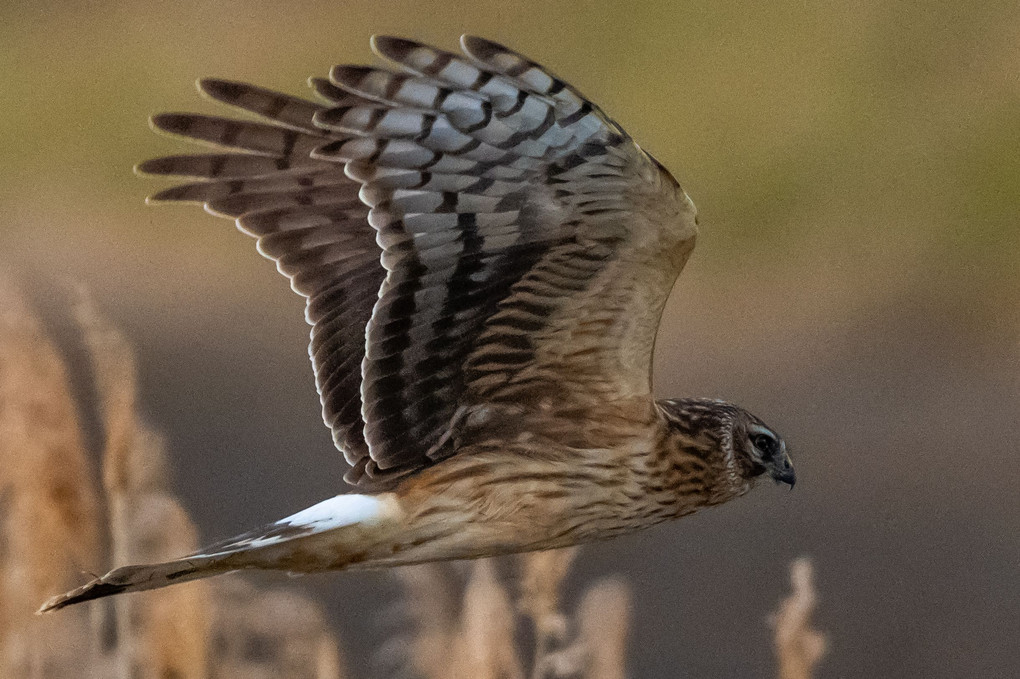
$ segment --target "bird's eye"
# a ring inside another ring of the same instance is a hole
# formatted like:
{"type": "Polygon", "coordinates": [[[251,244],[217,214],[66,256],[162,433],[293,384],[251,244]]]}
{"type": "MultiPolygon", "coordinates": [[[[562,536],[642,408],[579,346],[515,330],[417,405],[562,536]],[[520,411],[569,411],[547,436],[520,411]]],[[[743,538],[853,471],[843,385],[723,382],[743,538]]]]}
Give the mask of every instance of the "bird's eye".
{"type": "Polygon", "coordinates": [[[778,451],[779,445],[777,440],[773,436],[759,432],[751,437],[751,441],[755,448],[759,450],[765,457],[773,457],[778,451]]]}

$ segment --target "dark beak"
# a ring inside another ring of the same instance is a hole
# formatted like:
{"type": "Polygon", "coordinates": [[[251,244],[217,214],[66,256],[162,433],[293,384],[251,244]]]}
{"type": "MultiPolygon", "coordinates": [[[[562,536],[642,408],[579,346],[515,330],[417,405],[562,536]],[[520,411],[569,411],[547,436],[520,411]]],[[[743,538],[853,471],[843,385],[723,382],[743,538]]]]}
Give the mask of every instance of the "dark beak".
{"type": "Polygon", "coordinates": [[[776,465],[771,471],[771,476],[775,482],[788,484],[792,490],[796,481],[795,471],[788,455],[784,455],[781,463],[776,465]]]}

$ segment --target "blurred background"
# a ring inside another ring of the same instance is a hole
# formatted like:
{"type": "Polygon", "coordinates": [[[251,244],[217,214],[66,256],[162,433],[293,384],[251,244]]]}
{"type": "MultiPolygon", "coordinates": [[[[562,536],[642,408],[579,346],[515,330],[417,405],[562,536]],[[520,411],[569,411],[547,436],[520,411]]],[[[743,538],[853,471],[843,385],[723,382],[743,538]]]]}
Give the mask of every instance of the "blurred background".
{"type": "MultiPolygon", "coordinates": [[[[636,592],[629,673],[642,678],[764,676],[771,670],[768,614],[787,589],[787,563],[802,554],[814,560],[820,600],[818,626],[829,635],[830,650],[818,676],[985,677],[1012,675],[1020,661],[1020,464],[1020,17],[1013,2],[707,2],[408,1],[404,2],[134,2],[4,3],[0,12],[0,111],[0,259],[28,276],[35,301],[58,330],[67,286],[79,281],[137,348],[142,408],[152,425],[167,435],[174,487],[207,542],[289,514],[341,490],[344,465],[321,422],[307,354],[302,300],[231,224],[190,207],[145,207],[143,197],[165,184],[132,176],[131,166],[149,157],[187,151],[185,144],[150,133],[145,119],[160,111],[221,112],[194,92],[196,78],[217,75],[302,95],[306,78],[341,62],[371,62],[369,35],[392,32],[452,48],[465,31],[503,42],[548,66],[596,101],[676,176],[700,208],[701,239],[664,315],[654,367],[660,396],[704,395],[737,401],[780,430],[793,448],[799,481],[794,492],[769,485],[728,506],[582,551],[571,582],[611,573],[623,574],[636,592]]],[[[390,575],[365,573],[317,576],[295,581],[322,601],[343,638],[352,676],[369,676],[379,610],[395,590],[390,575]]]]}

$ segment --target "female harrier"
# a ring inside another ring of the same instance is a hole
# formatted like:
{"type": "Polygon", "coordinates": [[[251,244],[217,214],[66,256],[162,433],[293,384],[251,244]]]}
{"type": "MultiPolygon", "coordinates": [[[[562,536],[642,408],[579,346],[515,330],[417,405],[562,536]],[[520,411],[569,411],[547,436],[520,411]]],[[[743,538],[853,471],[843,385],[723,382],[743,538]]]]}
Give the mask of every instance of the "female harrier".
{"type": "Polygon", "coordinates": [[[795,475],[783,440],[759,419],[732,404],[702,399],[654,400],[651,389],[651,357],[661,310],[695,242],[695,207],[670,174],[594,104],[542,67],[505,47],[476,37],[461,38],[462,55],[403,39],[377,36],[372,48],[400,70],[341,65],[310,84],[324,103],[316,103],[229,81],[201,80],[200,90],[214,99],[268,119],[260,123],[189,114],[157,115],[154,128],[234,151],[162,158],[140,164],[140,172],[201,180],[156,193],[152,201],[200,201],[210,212],[234,218],[306,299],[313,362],[326,423],[351,467],[345,478],[364,493],[340,495],[277,522],[169,563],[121,567],[45,604],[43,611],[124,591],[154,588],[243,568],[280,569],[295,572],[384,566],[554,548],[629,532],[741,496],[761,474],[792,485],[795,475]]]}

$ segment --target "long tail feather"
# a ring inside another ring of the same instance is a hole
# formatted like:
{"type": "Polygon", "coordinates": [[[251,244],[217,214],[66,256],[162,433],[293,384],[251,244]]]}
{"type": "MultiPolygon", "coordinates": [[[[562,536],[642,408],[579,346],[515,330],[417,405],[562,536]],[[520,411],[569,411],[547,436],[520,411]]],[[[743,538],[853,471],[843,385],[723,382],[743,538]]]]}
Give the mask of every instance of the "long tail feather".
{"type": "Polygon", "coordinates": [[[325,568],[344,568],[347,564],[344,554],[349,542],[365,540],[365,533],[359,528],[370,525],[376,528],[385,517],[383,510],[388,493],[375,496],[348,494],[329,499],[279,521],[209,546],[195,554],[163,563],[122,566],[74,590],[50,599],[37,612],[44,613],[74,604],[121,593],[148,590],[221,574],[244,568],[280,569],[294,571],[325,568]]]}
{"type": "Polygon", "coordinates": [[[158,564],[134,565],[120,567],[73,590],[50,599],[38,610],[39,614],[60,609],[70,605],[117,594],[153,589],[227,572],[234,568],[222,564],[228,555],[188,557],[158,564]]]}

